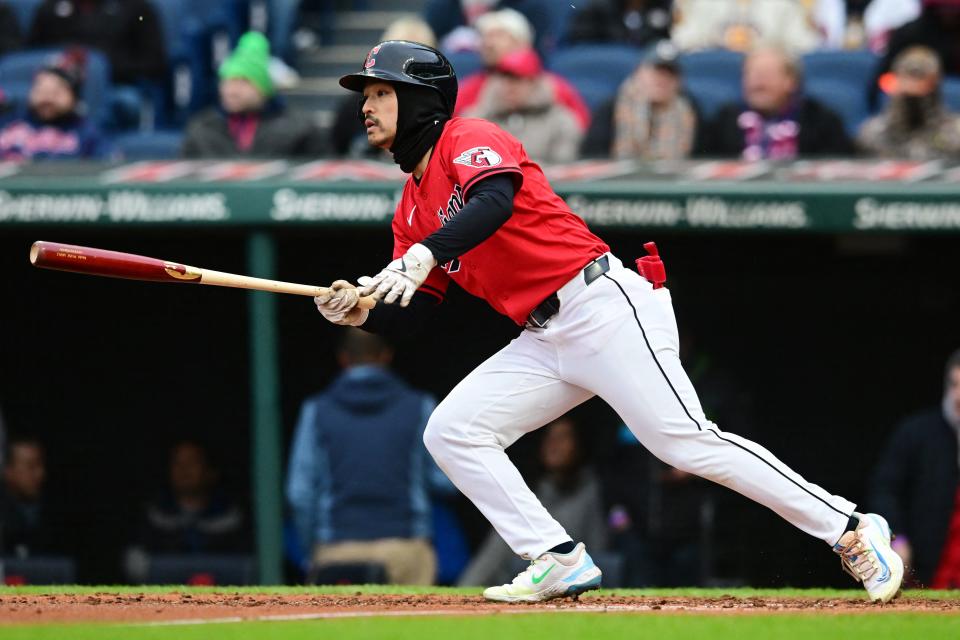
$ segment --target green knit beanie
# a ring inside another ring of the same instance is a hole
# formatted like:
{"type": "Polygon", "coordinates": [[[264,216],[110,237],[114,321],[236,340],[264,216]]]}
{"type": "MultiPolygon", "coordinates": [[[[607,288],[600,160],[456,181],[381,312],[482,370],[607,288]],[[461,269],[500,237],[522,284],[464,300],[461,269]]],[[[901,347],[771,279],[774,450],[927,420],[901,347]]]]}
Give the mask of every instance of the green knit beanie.
{"type": "Polygon", "coordinates": [[[220,79],[243,78],[249,81],[266,97],[273,96],[274,88],[269,72],[270,48],[269,42],[262,33],[252,31],[243,35],[239,40],[235,49],[219,68],[220,79]]]}

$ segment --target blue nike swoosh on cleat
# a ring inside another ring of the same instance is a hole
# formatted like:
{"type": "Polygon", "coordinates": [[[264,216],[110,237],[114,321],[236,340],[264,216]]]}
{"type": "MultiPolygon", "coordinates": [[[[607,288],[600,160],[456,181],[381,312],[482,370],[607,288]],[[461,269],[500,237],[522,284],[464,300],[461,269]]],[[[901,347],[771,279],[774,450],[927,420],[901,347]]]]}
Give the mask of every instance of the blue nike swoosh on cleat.
{"type": "Polygon", "coordinates": [[[871,540],[871,546],[875,555],[879,560],[883,568],[883,573],[877,581],[879,583],[884,583],[888,581],[891,577],[891,573],[888,565],[886,561],[882,555],[877,551],[871,540]]]}

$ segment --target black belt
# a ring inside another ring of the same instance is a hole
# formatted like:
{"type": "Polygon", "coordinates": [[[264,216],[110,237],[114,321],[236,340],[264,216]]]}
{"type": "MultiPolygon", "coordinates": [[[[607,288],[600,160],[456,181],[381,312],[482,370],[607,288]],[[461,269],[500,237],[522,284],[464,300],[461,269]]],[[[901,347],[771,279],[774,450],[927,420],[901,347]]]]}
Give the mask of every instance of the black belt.
{"type": "MultiPolygon", "coordinates": [[[[544,328],[552,317],[560,311],[560,304],[558,296],[555,291],[529,313],[526,323],[535,328],[544,328]]],[[[584,266],[582,270],[585,285],[589,285],[610,270],[609,256],[603,255],[584,266]]]]}

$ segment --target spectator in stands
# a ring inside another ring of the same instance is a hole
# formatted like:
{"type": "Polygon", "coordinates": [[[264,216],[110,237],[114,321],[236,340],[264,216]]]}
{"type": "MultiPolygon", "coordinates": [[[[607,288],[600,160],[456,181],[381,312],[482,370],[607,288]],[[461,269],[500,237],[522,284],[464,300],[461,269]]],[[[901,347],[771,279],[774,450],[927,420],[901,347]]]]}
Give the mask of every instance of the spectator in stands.
{"type": "Polygon", "coordinates": [[[46,468],[44,447],[37,439],[26,437],[12,437],[7,445],[2,475],[4,483],[0,487],[0,555],[27,557],[55,550],[62,531],[51,519],[50,511],[45,499],[46,468]]]}
{"type": "MultiPolygon", "coordinates": [[[[334,123],[330,131],[330,142],[335,154],[339,156],[353,156],[386,157],[387,152],[369,144],[359,111],[356,93],[350,93],[342,98],[337,111],[334,123]]],[[[433,32],[428,24],[418,16],[411,14],[397,19],[388,26],[378,41],[397,40],[406,40],[436,47],[436,40],[433,32]]]]}
{"type": "Polygon", "coordinates": [[[943,101],[940,90],[941,70],[939,61],[935,53],[927,47],[915,46],[904,51],[893,61],[893,74],[889,82],[890,99],[883,112],[863,124],[856,141],[860,150],[871,156],[925,160],[960,155],[960,115],[949,113],[943,101]]]}
{"type": "Polygon", "coordinates": [[[902,422],[889,439],[876,467],[872,481],[871,508],[882,509],[896,538],[894,545],[914,579],[922,586],[940,589],[960,589],[960,455],[960,350],[956,350],[948,359],[945,371],[944,390],[941,406],[910,416],[902,422]]]}
{"type": "Polygon", "coordinates": [[[310,551],[314,572],[333,564],[351,563],[382,564],[389,582],[403,584],[432,584],[436,575],[436,556],[431,544],[431,516],[428,495],[432,488],[452,489],[431,460],[422,442],[423,430],[436,402],[427,394],[410,387],[388,369],[394,353],[381,337],[356,329],[347,330],[337,356],[343,371],[327,389],[308,398],[302,406],[291,449],[286,491],[301,545],[310,551]]]}
{"type": "Polygon", "coordinates": [[[640,46],[645,46],[670,37],[670,31],[672,23],[672,0],[591,0],[587,5],[577,9],[570,19],[566,38],[571,44],[592,43],[619,43],[640,46]]]}
{"type": "Polygon", "coordinates": [[[499,60],[492,75],[485,84],[477,104],[462,115],[492,121],[518,138],[531,158],[536,162],[551,163],[569,162],[576,159],[583,132],[578,126],[574,113],[556,102],[553,85],[544,73],[539,57],[531,48],[510,53],[499,60]]]}
{"type": "MultiPolygon", "coordinates": [[[[475,106],[487,81],[491,78],[498,63],[505,56],[511,53],[531,48],[533,41],[533,32],[529,23],[523,15],[510,9],[504,9],[482,15],[476,22],[476,28],[481,38],[480,52],[486,71],[480,72],[460,81],[455,115],[461,115],[475,106]]],[[[553,73],[545,72],[546,79],[550,83],[557,102],[571,110],[576,116],[579,128],[585,132],[590,122],[590,111],[577,91],[567,80],[553,73]]]]}
{"type": "Polygon", "coordinates": [[[746,52],[760,45],[776,45],[797,54],[813,50],[822,44],[822,38],[806,8],[799,0],[676,0],[675,23],[672,32],[672,40],[682,50],[721,48],[746,52]]]}
{"type": "Polygon", "coordinates": [[[518,11],[531,26],[537,41],[531,40],[526,46],[532,46],[543,54],[553,49],[557,35],[553,33],[552,26],[550,0],[430,0],[425,6],[423,15],[440,42],[442,50],[453,51],[475,50],[481,45],[482,34],[477,34],[480,29],[477,23],[486,14],[507,9],[518,11]]]}
{"type": "Polygon", "coordinates": [[[313,157],[323,153],[325,146],[323,138],[317,126],[309,117],[288,111],[275,95],[275,88],[269,72],[269,42],[261,33],[249,32],[240,38],[236,48],[219,68],[220,105],[199,113],[188,122],[182,152],[187,158],[279,157],[313,157]]]}
{"type": "Polygon", "coordinates": [[[743,93],[745,104],[731,103],[721,108],[705,129],[704,150],[707,155],[739,157],[749,161],[760,160],[787,160],[802,157],[851,154],[853,148],[839,115],[816,100],[802,95],[800,62],[783,49],[767,47],[755,50],[745,57],[743,72],[743,93]]]}
{"type": "Polygon", "coordinates": [[[143,79],[158,81],[164,78],[166,57],[162,28],[150,0],[45,0],[36,12],[27,41],[30,47],[48,47],[68,45],[86,46],[103,51],[110,61],[113,81],[122,84],[134,84],[143,79]]]}
{"type": "MultiPolygon", "coordinates": [[[[893,62],[902,52],[913,46],[920,45],[928,47],[936,52],[940,60],[941,70],[944,75],[960,75],[960,0],[923,0],[922,12],[919,17],[895,30],[891,35],[886,54],[878,68],[877,79],[892,68],[893,62]]],[[[878,86],[876,82],[871,88],[871,102],[875,104],[878,97],[878,86]]]]}
{"type": "Polygon", "coordinates": [[[0,1],[0,56],[20,48],[22,41],[22,35],[19,23],[16,15],[7,2],[0,1]]]}
{"type": "MultiPolygon", "coordinates": [[[[587,458],[581,431],[571,418],[564,416],[545,427],[539,458],[544,474],[536,486],[535,494],[572,537],[589,545],[592,552],[599,552],[606,549],[607,537],[600,483],[587,458]]],[[[495,530],[491,530],[458,581],[461,587],[509,582],[516,573],[517,558],[495,530]]]]}
{"type": "Polygon", "coordinates": [[[237,553],[246,550],[248,537],[246,519],[243,509],[221,488],[219,471],[210,458],[210,450],[196,440],[186,439],[178,442],[169,450],[168,483],[161,493],[145,506],[138,543],[138,547],[149,554],[202,554],[237,553]]]}
{"type": "Polygon", "coordinates": [[[689,156],[693,150],[697,129],[697,114],[689,99],[681,93],[681,73],[675,48],[667,41],[663,41],[645,55],[640,66],[620,87],[613,112],[613,137],[610,152],[615,159],[638,158],[648,160],[678,160],[689,156]]]}
{"type": "Polygon", "coordinates": [[[885,51],[891,30],[916,18],[920,12],[920,0],[817,0],[814,9],[815,22],[824,34],[824,46],[837,49],[859,49],[868,48],[874,52],[885,51]]]}
{"type": "Polygon", "coordinates": [[[29,160],[99,158],[106,154],[106,145],[97,127],[81,114],[81,104],[80,100],[85,66],[85,55],[82,50],[74,49],[66,52],[41,69],[34,78],[25,108],[0,130],[0,158],[7,160],[29,160]]]}

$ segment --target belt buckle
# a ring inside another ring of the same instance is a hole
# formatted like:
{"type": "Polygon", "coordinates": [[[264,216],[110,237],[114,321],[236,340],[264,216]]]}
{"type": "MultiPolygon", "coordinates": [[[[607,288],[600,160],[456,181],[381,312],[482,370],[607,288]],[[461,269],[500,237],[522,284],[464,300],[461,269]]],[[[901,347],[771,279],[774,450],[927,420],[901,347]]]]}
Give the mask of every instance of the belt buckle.
{"type": "Polygon", "coordinates": [[[542,302],[530,312],[527,318],[527,324],[532,325],[533,327],[542,329],[546,327],[552,319],[559,311],[559,300],[555,292],[542,302]],[[541,321],[538,316],[542,309],[544,314],[550,313],[541,321]]]}

